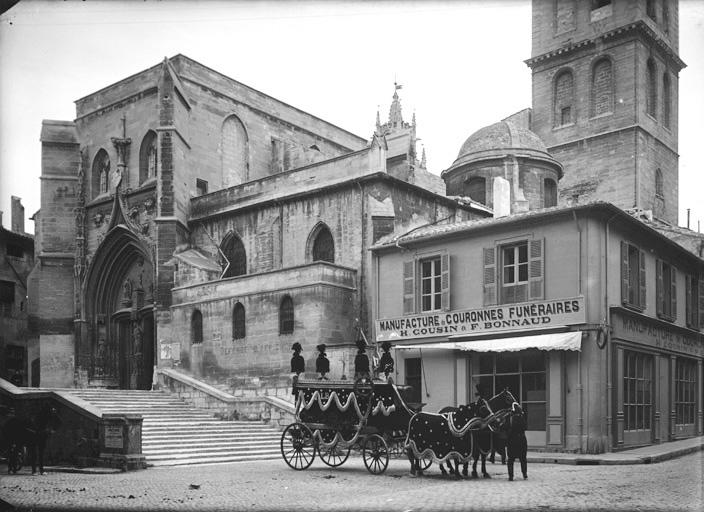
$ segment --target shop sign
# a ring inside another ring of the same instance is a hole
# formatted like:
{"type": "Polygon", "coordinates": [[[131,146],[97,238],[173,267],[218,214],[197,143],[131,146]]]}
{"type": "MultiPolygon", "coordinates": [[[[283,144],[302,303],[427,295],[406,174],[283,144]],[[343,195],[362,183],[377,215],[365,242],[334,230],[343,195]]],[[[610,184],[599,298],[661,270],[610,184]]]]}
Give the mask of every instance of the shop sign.
{"type": "Polygon", "coordinates": [[[106,448],[112,448],[123,449],[123,430],[121,425],[106,425],[104,432],[105,435],[104,439],[104,443],[106,448]]]}
{"type": "Polygon", "coordinates": [[[704,337],[694,333],[690,334],[673,329],[654,320],[651,321],[633,316],[614,313],[612,317],[613,331],[613,337],[654,347],[697,356],[704,356],[704,337]]]}
{"type": "Polygon", "coordinates": [[[477,334],[516,330],[543,329],[549,327],[585,323],[584,296],[579,297],[493,306],[477,309],[451,311],[378,320],[376,324],[377,341],[391,341],[462,334],[477,334]]]}

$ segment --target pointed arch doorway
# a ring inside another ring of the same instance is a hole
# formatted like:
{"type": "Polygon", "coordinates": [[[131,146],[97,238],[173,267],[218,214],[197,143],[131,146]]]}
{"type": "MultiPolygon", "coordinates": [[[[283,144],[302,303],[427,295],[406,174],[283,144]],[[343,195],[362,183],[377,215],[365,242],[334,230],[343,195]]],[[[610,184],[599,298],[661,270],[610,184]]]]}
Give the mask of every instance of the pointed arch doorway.
{"type": "Polygon", "coordinates": [[[155,336],[153,286],[154,267],[149,249],[134,233],[124,226],[118,225],[111,229],[100,246],[91,264],[84,288],[84,305],[90,343],[90,353],[89,382],[91,386],[126,389],[151,389],[155,359],[155,336]]]}

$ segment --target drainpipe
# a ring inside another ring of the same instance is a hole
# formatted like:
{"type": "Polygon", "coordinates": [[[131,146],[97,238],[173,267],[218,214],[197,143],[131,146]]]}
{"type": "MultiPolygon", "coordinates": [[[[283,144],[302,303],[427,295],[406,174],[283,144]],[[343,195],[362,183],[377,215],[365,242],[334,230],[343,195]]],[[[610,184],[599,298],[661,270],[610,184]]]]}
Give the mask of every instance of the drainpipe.
{"type": "MultiPolygon", "coordinates": [[[[608,450],[611,451],[613,446],[612,418],[613,387],[611,363],[612,341],[611,342],[610,328],[607,328],[607,332],[603,333],[606,337],[606,357],[607,386],[606,409],[606,419],[608,450]]],[[[609,285],[608,272],[609,242],[610,234],[609,223],[619,214],[615,214],[605,222],[605,234],[604,275],[604,317],[603,324],[605,327],[609,326],[609,296],[608,291],[609,285]]]]}
{"type": "MultiPolygon", "coordinates": [[[[583,441],[584,437],[584,396],[582,376],[582,370],[581,351],[577,351],[577,357],[578,371],[577,376],[578,380],[577,389],[578,395],[579,413],[577,418],[577,422],[579,434],[579,445],[580,453],[584,453],[583,441]]],[[[573,210],[573,216],[578,234],[578,271],[577,273],[578,295],[582,295],[583,291],[582,282],[582,230],[577,218],[576,211],[573,210]]],[[[585,299],[585,318],[589,318],[587,314],[588,303],[585,299]]]]}

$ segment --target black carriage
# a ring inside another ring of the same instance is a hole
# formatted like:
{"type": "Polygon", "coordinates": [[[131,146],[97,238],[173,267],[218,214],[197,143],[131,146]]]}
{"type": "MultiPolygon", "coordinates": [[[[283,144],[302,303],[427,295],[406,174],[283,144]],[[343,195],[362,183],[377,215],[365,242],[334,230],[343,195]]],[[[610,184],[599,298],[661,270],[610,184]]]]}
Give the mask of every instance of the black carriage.
{"type": "Polygon", "coordinates": [[[408,404],[402,396],[407,387],[388,382],[360,379],[356,381],[342,380],[314,380],[296,379],[292,388],[296,399],[296,421],[285,428],[281,438],[281,453],[287,464],[295,470],[303,470],[311,465],[317,452],[320,459],[330,467],[340,466],[347,460],[352,449],[360,449],[365,466],[372,474],[381,474],[387,469],[390,455],[403,453],[410,418],[423,404],[408,404]]]}

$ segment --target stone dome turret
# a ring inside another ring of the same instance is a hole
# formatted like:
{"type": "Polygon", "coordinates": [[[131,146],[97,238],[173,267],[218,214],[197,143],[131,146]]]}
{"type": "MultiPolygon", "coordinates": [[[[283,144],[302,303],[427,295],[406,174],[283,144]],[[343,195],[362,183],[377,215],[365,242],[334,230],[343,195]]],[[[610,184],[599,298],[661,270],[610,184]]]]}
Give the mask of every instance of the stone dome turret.
{"type": "Polygon", "coordinates": [[[482,128],[478,130],[468,137],[461,147],[457,157],[450,168],[444,172],[448,172],[470,163],[509,156],[533,158],[537,160],[541,160],[559,166],[560,178],[562,174],[562,166],[549,154],[545,145],[538,135],[526,128],[520,127],[510,121],[504,120],[482,128]]]}

